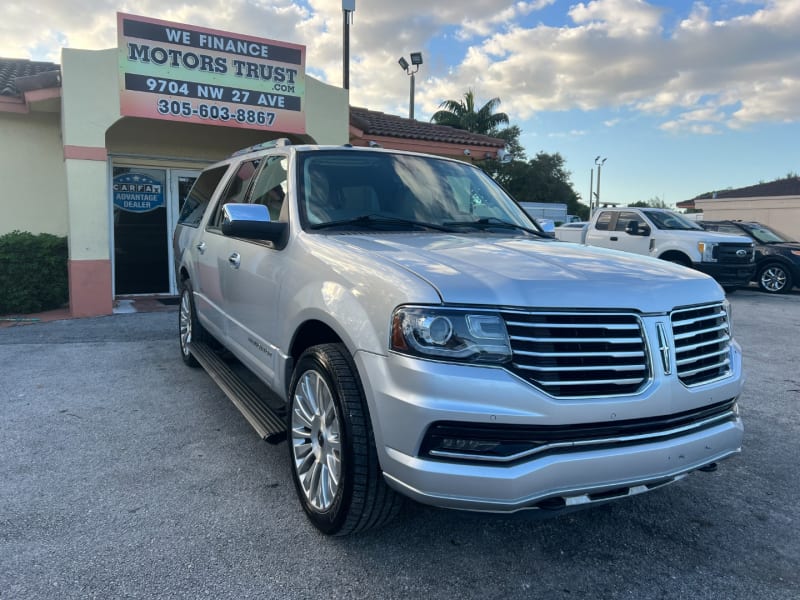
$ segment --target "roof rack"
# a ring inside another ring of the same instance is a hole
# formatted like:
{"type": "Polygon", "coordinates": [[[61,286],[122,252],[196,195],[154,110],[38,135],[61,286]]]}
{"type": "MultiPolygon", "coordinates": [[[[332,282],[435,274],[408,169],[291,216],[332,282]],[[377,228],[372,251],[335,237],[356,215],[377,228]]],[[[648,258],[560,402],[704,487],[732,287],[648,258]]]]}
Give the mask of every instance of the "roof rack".
{"type": "Polygon", "coordinates": [[[287,138],[278,138],[275,139],[244,148],[234,152],[229,156],[233,157],[253,152],[291,145],[291,141],[287,138]]]}

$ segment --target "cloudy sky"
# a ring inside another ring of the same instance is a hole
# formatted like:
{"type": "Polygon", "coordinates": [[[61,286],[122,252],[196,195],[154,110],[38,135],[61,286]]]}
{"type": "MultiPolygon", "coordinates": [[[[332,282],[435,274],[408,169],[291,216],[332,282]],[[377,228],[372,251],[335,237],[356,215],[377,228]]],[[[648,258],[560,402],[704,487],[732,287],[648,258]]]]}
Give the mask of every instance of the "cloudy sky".
{"type": "MultiPolygon", "coordinates": [[[[588,198],[590,174],[596,156],[608,157],[602,170],[601,199],[625,203],[658,197],[671,204],[712,190],[750,185],[800,172],[800,0],[528,0],[467,0],[435,2],[428,0],[357,0],[351,35],[350,104],[407,116],[409,80],[397,63],[398,58],[420,50],[425,58],[416,80],[416,118],[428,119],[443,99],[458,99],[471,87],[480,102],[499,96],[502,110],[524,131],[521,140],[530,158],[540,151],[563,154],[576,191],[588,198]]],[[[0,28],[0,57],[59,61],[61,47],[95,49],[116,47],[116,11],[304,44],[307,48],[307,73],[334,85],[342,85],[342,5],[340,0],[194,0],[190,3],[155,0],[7,0],[0,28]]]]}

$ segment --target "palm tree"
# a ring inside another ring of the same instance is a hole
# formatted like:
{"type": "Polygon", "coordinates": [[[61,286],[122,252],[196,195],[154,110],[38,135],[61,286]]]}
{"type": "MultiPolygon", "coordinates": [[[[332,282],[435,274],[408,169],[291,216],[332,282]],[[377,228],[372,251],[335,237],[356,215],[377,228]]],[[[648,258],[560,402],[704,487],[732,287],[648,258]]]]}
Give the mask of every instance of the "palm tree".
{"type": "Polygon", "coordinates": [[[488,135],[497,131],[499,125],[509,123],[508,114],[501,112],[494,112],[501,102],[499,98],[495,97],[488,101],[479,109],[475,110],[475,98],[473,90],[469,89],[464,95],[463,100],[445,100],[438,106],[442,109],[432,115],[431,121],[437,124],[450,126],[469,131],[473,133],[488,135]]]}

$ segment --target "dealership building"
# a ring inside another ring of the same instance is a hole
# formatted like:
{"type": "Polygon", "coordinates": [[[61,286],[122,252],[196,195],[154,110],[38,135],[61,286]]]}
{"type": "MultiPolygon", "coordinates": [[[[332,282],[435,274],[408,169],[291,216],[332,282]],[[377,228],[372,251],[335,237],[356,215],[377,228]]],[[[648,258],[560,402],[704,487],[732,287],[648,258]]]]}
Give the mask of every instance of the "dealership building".
{"type": "Polygon", "coordinates": [[[172,260],[171,234],[183,201],[201,169],[237,150],[275,138],[288,138],[293,143],[373,145],[429,153],[473,161],[496,157],[505,149],[503,140],[350,106],[348,90],[323,83],[305,73],[305,46],[119,13],[118,18],[118,48],[96,51],[63,49],[60,64],[0,58],[0,170],[6,188],[0,199],[0,235],[16,230],[68,236],[68,273],[70,312],[74,317],[111,314],[117,297],[137,295],[171,296],[177,293],[172,260]]]}

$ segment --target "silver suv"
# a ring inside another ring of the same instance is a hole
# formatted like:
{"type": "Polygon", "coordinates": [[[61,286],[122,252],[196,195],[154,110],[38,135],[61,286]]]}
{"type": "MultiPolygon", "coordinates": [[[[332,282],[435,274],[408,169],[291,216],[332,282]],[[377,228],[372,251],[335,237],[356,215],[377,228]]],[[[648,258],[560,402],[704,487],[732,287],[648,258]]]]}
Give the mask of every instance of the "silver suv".
{"type": "Polygon", "coordinates": [[[654,259],[563,243],[548,237],[488,175],[467,163],[432,156],[370,148],[301,146],[273,143],[241,152],[203,171],[186,202],[173,239],[181,294],[180,343],[182,358],[190,366],[201,364],[267,441],[287,439],[294,482],[303,510],[323,533],[342,535],[381,525],[397,513],[404,497],[440,507],[494,512],[565,509],[637,494],[672,482],[740,451],[743,430],[736,404],[743,385],[740,347],[732,338],[728,304],[719,285],[706,275],[654,259]]]}

